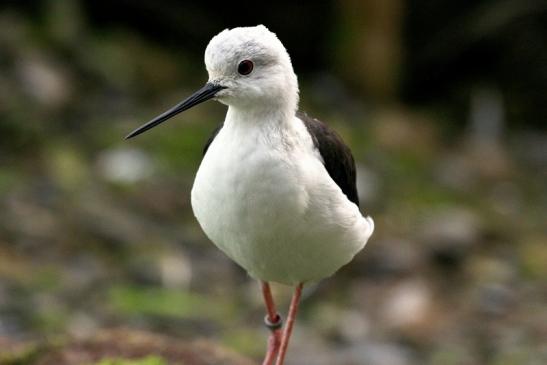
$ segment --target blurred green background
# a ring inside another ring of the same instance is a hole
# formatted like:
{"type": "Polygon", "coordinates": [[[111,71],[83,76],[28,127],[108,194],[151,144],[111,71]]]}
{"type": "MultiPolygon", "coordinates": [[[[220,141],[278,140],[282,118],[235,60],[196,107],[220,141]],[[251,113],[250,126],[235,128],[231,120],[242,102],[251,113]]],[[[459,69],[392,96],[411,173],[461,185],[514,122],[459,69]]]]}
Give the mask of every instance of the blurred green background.
{"type": "MultiPolygon", "coordinates": [[[[61,335],[86,336],[102,328],[124,326],[186,338],[207,337],[258,360],[263,353],[267,334],[262,326],[263,310],[259,287],[207,240],[191,213],[189,194],[205,140],[223,118],[225,107],[211,101],[133,141],[122,140],[127,133],[199,88],[207,78],[202,59],[208,40],[225,27],[264,24],[277,33],[291,55],[301,86],[301,109],[333,125],[354,151],[362,209],[376,220],[376,232],[367,247],[346,268],[307,291],[287,364],[342,365],[485,364],[546,364],[547,356],[547,6],[544,1],[510,0],[447,1],[357,0],[309,2],[188,2],[171,0],[101,1],[82,0],[12,1],[0,1],[0,338],[31,339],[61,335]]],[[[274,286],[281,307],[286,308],[291,288],[274,286]]]]}

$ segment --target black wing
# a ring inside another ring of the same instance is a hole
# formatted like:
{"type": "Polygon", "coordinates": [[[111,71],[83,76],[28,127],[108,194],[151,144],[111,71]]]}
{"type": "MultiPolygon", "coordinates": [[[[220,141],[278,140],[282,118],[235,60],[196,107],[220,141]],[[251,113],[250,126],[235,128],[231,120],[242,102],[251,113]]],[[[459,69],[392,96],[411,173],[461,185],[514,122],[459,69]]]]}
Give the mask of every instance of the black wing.
{"type": "Polygon", "coordinates": [[[308,131],[311,135],[315,146],[318,150],[323,159],[325,167],[330,176],[342,190],[349,200],[359,206],[359,202],[356,185],[356,172],[354,159],[350,149],[344,143],[340,136],[332,129],[322,122],[302,112],[298,112],[297,117],[303,121],[308,131]]]}
{"type": "Polygon", "coordinates": [[[203,149],[203,156],[205,155],[209,147],[219,132],[222,128],[224,123],[222,122],[221,124],[216,127],[213,131],[211,135],[206,142],[206,143],[203,149]]]}

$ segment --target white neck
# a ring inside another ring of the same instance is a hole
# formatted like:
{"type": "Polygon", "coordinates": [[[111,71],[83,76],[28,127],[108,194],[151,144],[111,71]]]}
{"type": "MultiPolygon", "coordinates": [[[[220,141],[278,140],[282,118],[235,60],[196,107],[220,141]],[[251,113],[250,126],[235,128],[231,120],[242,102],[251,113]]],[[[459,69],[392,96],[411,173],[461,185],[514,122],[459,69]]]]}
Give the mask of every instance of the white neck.
{"type": "Polygon", "coordinates": [[[261,124],[268,124],[271,126],[276,126],[280,128],[286,127],[288,123],[291,123],[295,115],[295,110],[290,107],[280,108],[279,105],[266,105],[261,107],[247,108],[243,108],[235,106],[229,106],[226,117],[226,124],[234,124],[245,125],[252,124],[258,126],[261,124]]]}

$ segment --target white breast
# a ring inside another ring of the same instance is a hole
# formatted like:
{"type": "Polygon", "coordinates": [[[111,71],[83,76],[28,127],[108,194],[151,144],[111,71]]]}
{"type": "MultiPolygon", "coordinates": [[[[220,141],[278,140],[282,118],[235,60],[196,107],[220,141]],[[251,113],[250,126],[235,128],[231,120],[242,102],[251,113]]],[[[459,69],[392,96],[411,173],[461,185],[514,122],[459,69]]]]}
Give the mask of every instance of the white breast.
{"type": "Polygon", "coordinates": [[[290,128],[265,128],[264,124],[226,123],[210,146],[197,173],[192,192],[192,206],[196,217],[207,236],[224,252],[257,279],[290,284],[320,279],[330,275],[347,262],[364,246],[373,230],[373,221],[369,218],[363,218],[356,205],[350,202],[330,177],[322,164],[304,125],[296,117],[290,128]]]}

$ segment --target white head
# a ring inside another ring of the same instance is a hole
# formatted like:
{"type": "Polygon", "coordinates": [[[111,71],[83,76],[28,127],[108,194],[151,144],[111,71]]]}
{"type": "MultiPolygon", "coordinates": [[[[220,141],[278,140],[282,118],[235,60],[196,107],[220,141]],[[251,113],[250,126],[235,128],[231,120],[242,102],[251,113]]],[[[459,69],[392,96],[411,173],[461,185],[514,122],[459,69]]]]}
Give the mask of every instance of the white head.
{"type": "Polygon", "coordinates": [[[241,27],[223,31],[211,39],[205,51],[205,61],[210,83],[216,84],[226,87],[216,94],[216,98],[223,103],[236,108],[281,108],[291,112],[295,112],[298,104],[298,85],[297,78],[293,70],[290,58],[285,48],[274,33],[270,32],[265,26],[259,25],[254,27],[241,27]]]}
{"type": "Polygon", "coordinates": [[[242,110],[254,113],[275,113],[289,115],[294,115],[298,105],[298,83],[288,53],[275,34],[262,25],[254,27],[242,27],[224,31],[213,37],[205,51],[205,62],[209,77],[209,81],[205,86],[177,105],[130,133],[126,138],[130,138],[140,134],[158,125],[176,115],[204,101],[214,98],[236,110],[242,110]]]}

